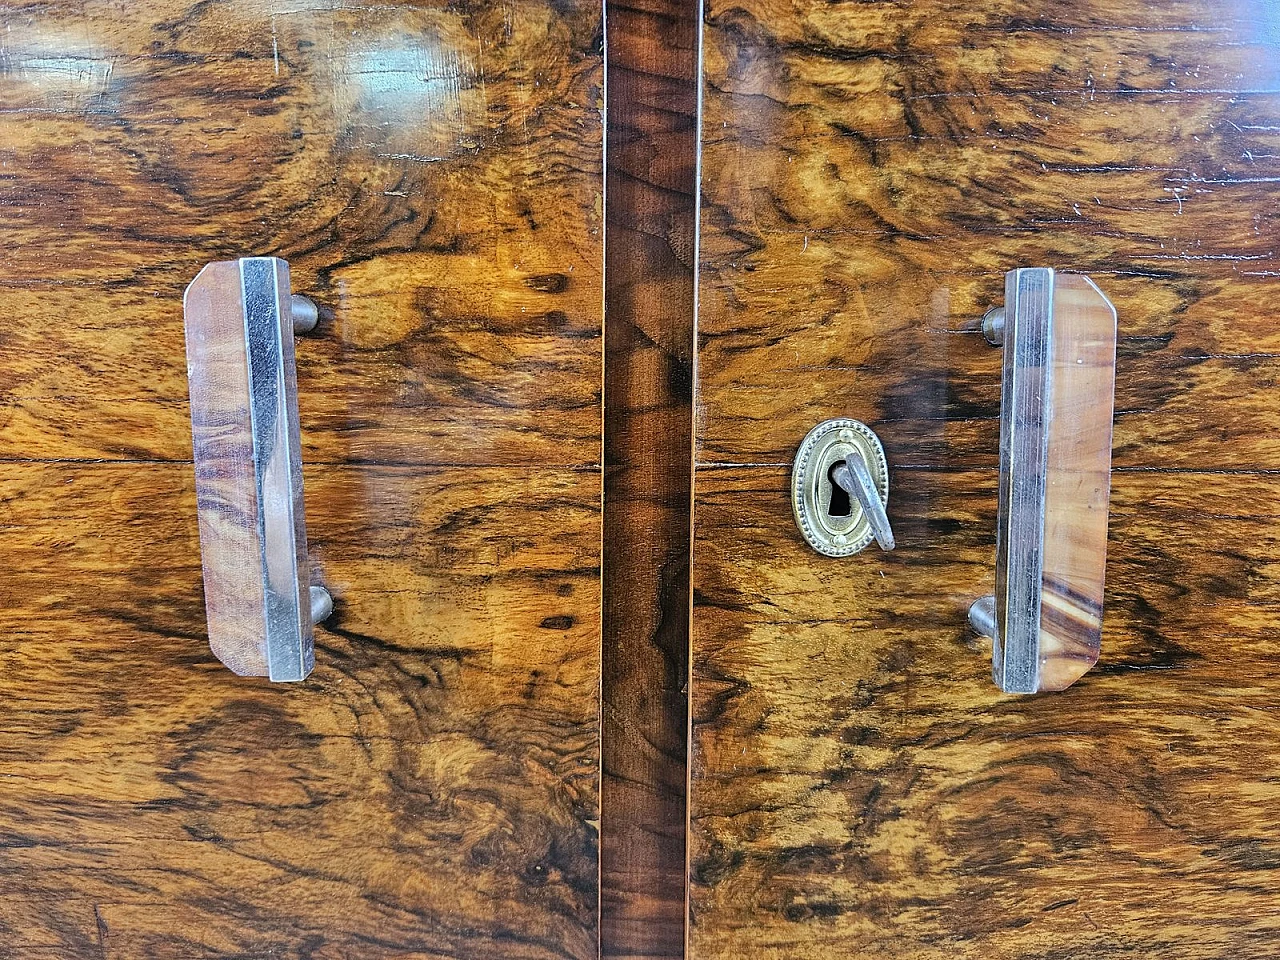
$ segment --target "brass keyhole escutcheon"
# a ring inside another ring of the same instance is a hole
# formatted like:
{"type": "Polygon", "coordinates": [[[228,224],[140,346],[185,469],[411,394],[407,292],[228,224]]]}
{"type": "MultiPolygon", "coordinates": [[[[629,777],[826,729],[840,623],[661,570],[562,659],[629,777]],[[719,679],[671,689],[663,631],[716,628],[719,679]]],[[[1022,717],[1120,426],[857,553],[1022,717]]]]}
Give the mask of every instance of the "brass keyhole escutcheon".
{"type": "Polygon", "coordinates": [[[794,517],[803,537],[812,548],[825,556],[844,557],[859,552],[876,539],[884,549],[893,549],[894,540],[885,509],[889,490],[888,467],[882,445],[873,431],[859,420],[835,419],[820,424],[808,434],[798,450],[793,467],[791,490],[794,517]]]}

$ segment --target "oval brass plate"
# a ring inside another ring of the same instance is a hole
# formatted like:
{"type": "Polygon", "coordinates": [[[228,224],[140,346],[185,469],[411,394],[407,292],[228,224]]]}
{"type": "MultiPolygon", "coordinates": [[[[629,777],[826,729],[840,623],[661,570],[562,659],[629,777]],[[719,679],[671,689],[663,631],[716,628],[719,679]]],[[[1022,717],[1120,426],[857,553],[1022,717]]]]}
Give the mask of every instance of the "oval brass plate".
{"type": "Polygon", "coordinates": [[[873,431],[862,422],[850,419],[833,419],[820,424],[811,430],[799,448],[793,466],[791,489],[793,510],[796,522],[806,542],[819,553],[833,557],[845,557],[861,551],[874,539],[869,521],[858,503],[838,494],[830,475],[833,466],[845,460],[853,450],[859,452],[870,471],[883,501],[887,503],[889,490],[888,467],[881,443],[873,431]],[[838,505],[847,504],[848,514],[832,515],[833,494],[838,505]]]}

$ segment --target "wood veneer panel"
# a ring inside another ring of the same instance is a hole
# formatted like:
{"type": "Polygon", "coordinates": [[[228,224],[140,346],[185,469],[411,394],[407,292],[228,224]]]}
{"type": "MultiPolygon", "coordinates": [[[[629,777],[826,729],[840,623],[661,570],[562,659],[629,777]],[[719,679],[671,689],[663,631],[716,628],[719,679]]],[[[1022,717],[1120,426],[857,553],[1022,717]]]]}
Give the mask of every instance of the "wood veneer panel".
{"type": "MultiPolygon", "coordinates": [[[[874,349],[853,363],[804,361],[759,368],[740,352],[727,365],[718,402],[699,405],[704,431],[698,454],[706,463],[789,463],[800,436],[832,410],[873,424],[896,464],[915,466],[996,466],[998,455],[1001,356],[974,330],[962,337],[939,333],[903,344],[897,356],[912,358],[909,369],[893,359],[894,340],[869,337],[874,349]],[[801,380],[806,386],[804,393],[780,408],[776,397],[794,390],[801,380]]],[[[1268,470],[1280,469],[1280,413],[1272,400],[1280,380],[1280,359],[1268,354],[1238,356],[1180,356],[1158,339],[1121,341],[1117,353],[1116,414],[1113,459],[1115,467],[1154,466],[1150,450],[1160,447],[1159,466],[1196,470],[1208,465],[1221,469],[1268,470]],[[1220,416],[1223,408],[1233,411],[1230,419],[1220,416]]],[[[787,341],[792,355],[810,336],[800,330],[787,341]]],[[[850,331],[854,324],[831,320],[831,330],[850,331]]]]}
{"type": "MultiPolygon", "coordinates": [[[[473,259],[460,266],[455,256],[389,255],[336,274],[333,283],[351,294],[327,295],[304,269],[292,269],[294,287],[324,302],[321,332],[298,339],[299,404],[304,459],[314,464],[351,461],[568,466],[599,461],[600,293],[598,279],[576,284],[568,257],[547,273],[473,259]]],[[[0,401],[0,457],[189,460],[191,451],[181,307],[182,288],[200,267],[192,264],[189,278],[182,267],[163,286],[130,282],[124,288],[33,285],[15,292],[0,285],[0,292],[23,322],[7,324],[3,336],[10,349],[0,367],[6,390],[0,401]],[[87,299],[96,313],[82,314],[87,299]]]]}
{"type": "MultiPolygon", "coordinates": [[[[947,644],[967,638],[967,605],[990,586],[996,516],[997,470],[899,470],[894,473],[888,512],[900,546],[890,553],[859,555],[859,563],[816,565],[799,532],[790,530],[789,467],[699,469],[698,607],[700,631],[729,637],[744,625],[786,624],[798,630],[815,624],[843,625],[852,638],[865,629],[892,628],[931,632],[947,644]]],[[[1112,518],[1108,558],[1107,664],[1158,662],[1170,655],[1208,660],[1236,657],[1241,669],[1251,654],[1280,653],[1274,626],[1280,616],[1280,533],[1272,517],[1280,500],[1280,477],[1273,475],[1118,470],[1112,476],[1112,518]],[[1195,512],[1219,533],[1215,538],[1188,538],[1183,524],[1195,512]]],[[[976,652],[975,676],[990,668],[976,652]]]]}
{"type": "Polygon", "coordinates": [[[996,473],[899,470],[890,506],[899,549],[822,566],[790,527],[787,470],[777,468],[699,469],[697,509],[692,868],[694,956],[761,957],[876,955],[926,958],[943,949],[961,956],[1108,956],[1139,952],[1194,958],[1250,954],[1276,936],[1277,895],[1265,876],[1276,866],[1277,788],[1269,774],[1276,732],[1272,693],[1280,679],[1274,511],[1280,492],[1275,476],[1118,472],[1114,476],[1103,661],[1064,695],[1018,699],[999,694],[990,682],[990,647],[965,626],[966,605],[990,586],[996,473]],[[1191,514],[1222,530],[1222,542],[1206,543],[1186,535],[1191,514]]]}
{"type": "Polygon", "coordinates": [[[334,326],[299,350],[305,454],[317,461],[588,463],[599,461],[602,248],[599,8],[583,3],[556,15],[540,2],[498,6],[377,6],[273,12],[266,5],[130,5],[129,28],[98,8],[6,10],[7,112],[0,112],[6,245],[0,256],[0,290],[16,286],[20,322],[5,324],[6,358],[0,372],[0,456],[174,459],[189,457],[181,312],[181,291],[208,260],[269,253],[290,259],[295,285],[332,312],[334,326]],[[44,49],[53,26],[91,36],[50,60],[44,49]]]}
{"type": "Polygon", "coordinates": [[[849,5],[711,2],[706,11],[694,542],[691,957],[727,958],[1127,956],[1224,957],[1265,952],[1280,936],[1275,888],[1274,690],[1280,682],[1276,453],[1275,203],[1275,38],[1265,5],[905,2],[849,5]],[[1000,694],[989,681],[989,647],[965,626],[965,608],[992,584],[1000,354],[980,341],[976,319],[1001,296],[1004,270],[1029,264],[1088,271],[1115,302],[1121,320],[1103,661],[1065,694],[1018,699],[1000,694]],[[869,421],[886,443],[897,550],[831,562],[807,549],[789,517],[788,464],[808,428],[837,415],[869,421]]]}
{"type": "Polygon", "coordinates": [[[592,469],[564,475],[489,470],[329,467],[307,471],[307,498],[313,554],[339,609],[330,629],[317,628],[317,670],[304,685],[273,685],[236,678],[210,659],[203,634],[193,479],[188,465],[24,464],[0,468],[6,520],[0,546],[7,563],[3,685],[10,710],[1,752],[8,785],[0,811],[0,830],[14,851],[0,879],[5,901],[19,896],[14,942],[93,943],[97,930],[58,922],[47,904],[68,898],[100,904],[111,948],[154,956],[304,955],[337,956],[355,949],[365,956],[592,956],[595,950],[598,633],[598,476],[592,469]]]}
{"type": "Polygon", "coordinates": [[[612,958],[684,958],[685,931],[690,499],[692,435],[693,275],[695,220],[697,7],[683,0],[609,4],[609,63],[605,423],[604,594],[602,842],[602,955],[612,958]]]}
{"type": "Polygon", "coordinates": [[[0,82],[0,557],[4,566],[4,719],[0,764],[8,788],[0,802],[0,937],[6,957],[44,957],[593,958],[598,952],[602,207],[602,7],[588,3],[346,4],[90,2],[0,4],[6,39],[0,82]],[[233,677],[212,660],[205,637],[182,340],[181,291],[205,261],[253,253],[288,257],[296,286],[322,303],[321,330],[298,344],[305,476],[312,565],[336,599],[336,614],[317,631],[317,670],[305,684],[280,686],[233,677]]]}

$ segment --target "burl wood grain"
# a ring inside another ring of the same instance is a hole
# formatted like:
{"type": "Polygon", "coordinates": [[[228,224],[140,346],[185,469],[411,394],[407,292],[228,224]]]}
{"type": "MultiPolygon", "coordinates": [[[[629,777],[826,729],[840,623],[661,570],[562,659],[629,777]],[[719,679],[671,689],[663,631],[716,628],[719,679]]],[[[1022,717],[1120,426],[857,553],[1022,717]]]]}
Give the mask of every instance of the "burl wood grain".
{"type": "Polygon", "coordinates": [[[1280,501],[1275,301],[1279,78],[1274,14],[1264,3],[961,3],[943,0],[845,5],[714,0],[706,7],[694,547],[691,953],[692,958],[974,957],[988,958],[1269,956],[1280,942],[1280,797],[1274,784],[1280,555],[1274,517],[1280,501]],[[1005,269],[1039,264],[1090,273],[1119,312],[1114,465],[1102,661],[1066,693],[1027,698],[1003,696],[990,683],[989,645],[966,629],[965,608],[993,585],[1000,356],[976,331],[978,317],[1001,297],[1005,269]],[[804,546],[786,504],[790,458],[810,426],[836,415],[867,420],[883,439],[893,479],[889,510],[899,549],[828,561],[804,546]]]}
{"type": "Polygon", "coordinates": [[[602,846],[602,955],[612,958],[683,958],[685,941],[686,809],[688,710],[689,572],[695,202],[697,7],[685,1],[609,4],[609,73],[606,281],[605,447],[602,846]]]}
{"type": "Polygon", "coordinates": [[[0,82],[0,554],[4,568],[0,834],[0,953],[14,958],[590,958],[598,955],[599,579],[602,238],[601,8],[528,2],[437,4],[89,3],[0,5],[5,27],[0,82]],[[289,259],[295,288],[322,304],[320,331],[297,344],[309,542],[315,574],[335,595],[336,613],[317,633],[317,670],[305,684],[281,686],[235,677],[210,656],[205,640],[183,349],[181,291],[206,261],[269,253],[289,259]]]}
{"type": "Polygon", "coordinates": [[[5,6],[7,70],[0,91],[0,145],[8,243],[0,253],[0,279],[21,322],[8,325],[0,378],[7,388],[0,453],[13,457],[178,458],[190,455],[181,323],[173,325],[173,295],[209,260],[268,253],[289,259],[294,287],[327,307],[332,330],[299,355],[299,376],[311,394],[300,410],[307,462],[530,463],[573,464],[599,462],[602,194],[600,8],[584,3],[557,12],[543,3],[273,7],[247,2],[5,6]]]}

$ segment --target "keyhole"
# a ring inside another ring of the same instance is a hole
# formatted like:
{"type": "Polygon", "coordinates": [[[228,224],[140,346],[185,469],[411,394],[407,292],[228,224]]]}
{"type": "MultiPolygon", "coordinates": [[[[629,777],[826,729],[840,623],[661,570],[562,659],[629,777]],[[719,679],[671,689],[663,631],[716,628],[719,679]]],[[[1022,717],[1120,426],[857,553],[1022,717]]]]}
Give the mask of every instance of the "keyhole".
{"type": "Polygon", "coordinates": [[[844,461],[838,461],[830,466],[828,473],[828,477],[830,481],[831,497],[827,512],[830,517],[837,518],[848,518],[852,512],[852,507],[849,494],[835,482],[835,473],[838,468],[844,465],[844,461]]]}

